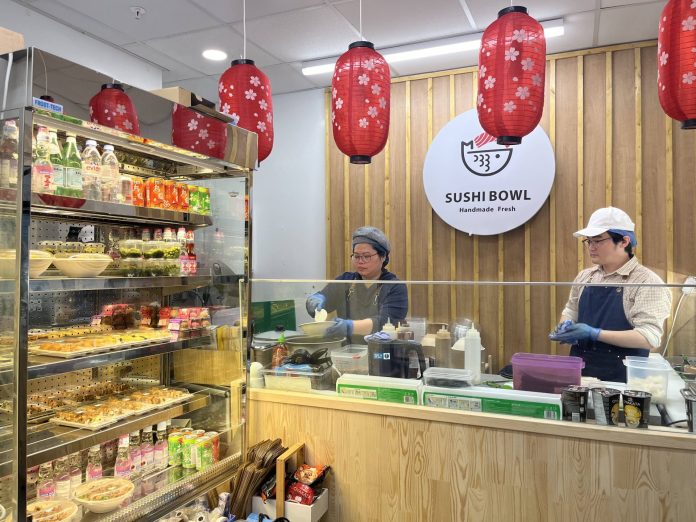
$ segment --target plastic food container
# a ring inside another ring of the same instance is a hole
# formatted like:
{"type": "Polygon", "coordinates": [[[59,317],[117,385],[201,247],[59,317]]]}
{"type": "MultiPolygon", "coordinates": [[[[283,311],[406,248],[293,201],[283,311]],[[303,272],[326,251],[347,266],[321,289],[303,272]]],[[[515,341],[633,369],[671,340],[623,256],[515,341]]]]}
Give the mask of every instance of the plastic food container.
{"type": "Polygon", "coordinates": [[[142,257],[143,241],[134,239],[127,239],[119,241],[118,248],[121,258],[138,258],[142,257]]]}
{"type": "Polygon", "coordinates": [[[653,402],[664,402],[667,396],[668,382],[668,377],[672,369],[668,362],[663,359],[646,357],[639,357],[629,356],[624,359],[624,364],[627,369],[627,389],[644,391],[651,394],[653,402]]]}
{"type": "Polygon", "coordinates": [[[429,386],[433,386],[445,388],[460,388],[472,386],[474,385],[475,376],[473,371],[464,369],[457,369],[441,367],[432,367],[425,370],[423,377],[424,385],[429,386]]]}
{"type": "Polygon", "coordinates": [[[267,389],[285,390],[289,391],[308,392],[319,390],[334,390],[334,375],[333,368],[329,367],[319,372],[292,370],[280,367],[275,369],[267,369],[262,371],[267,389]]]}
{"type": "Polygon", "coordinates": [[[368,375],[368,356],[367,346],[363,345],[349,345],[341,349],[331,352],[331,357],[333,364],[340,374],[353,374],[368,375]]]}
{"type": "Polygon", "coordinates": [[[580,385],[582,368],[584,367],[584,362],[580,357],[522,353],[517,353],[512,356],[513,378],[513,389],[551,393],[560,393],[562,388],[572,385],[580,385]]]}
{"type": "Polygon", "coordinates": [[[324,348],[328,349],[329,354],[333,353],[333,351],[342,347],[345,338],[338,339],[334,338],[329,338],[310,336],[299,336],[291,339],[287,339],[286,342],[290,354],[294,353],[296,350],[303,349],[309,352],[310,354],[324,348]]]}

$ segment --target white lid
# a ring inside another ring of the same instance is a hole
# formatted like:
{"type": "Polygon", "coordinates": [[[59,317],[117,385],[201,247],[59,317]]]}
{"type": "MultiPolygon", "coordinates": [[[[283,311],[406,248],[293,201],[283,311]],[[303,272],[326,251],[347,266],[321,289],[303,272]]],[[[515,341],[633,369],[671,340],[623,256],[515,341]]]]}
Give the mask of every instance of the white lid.
{"type": "Polygon", "coordinates": [[[97,142],[94,140],[90,139],[86,141],[86,145],[95,147],[97,146],[97,142]]]}
{"type": "Polygon", "coordinates": [[[453,350],[461,351],[465,351],[465,337],[461,337],[456,341],[452,347],[453,350]]]}
{"type": "Polygon", "coordinates": [[[114,146],[108,144],[103,146],[104,150],[109,151],[114,151],[114,146]]]}
{"type": "Polygon", "coordinates": [[[140,435],[140,431],[138,430],[136,430],[132,432],[131,431],[130,436],[136,437],[134,436],[138,436],[140,435]]]}
{"type": "Polygon", "coordinates": [[[162,421],[157,424],[157,430],[160,431],[166,430],[167,423],[165,422],[167,421],[162,421]]]}
{"type": "Polygon", "coordinates": [[[143,428],[143,432],[152,432],[152,426],[147,426],[143,428]]]}
{"type": "Polygon", "coordinates": [[[93,446],[90,449],[90,451],[101,451],[101,446],[98,444],[93,446]]]}

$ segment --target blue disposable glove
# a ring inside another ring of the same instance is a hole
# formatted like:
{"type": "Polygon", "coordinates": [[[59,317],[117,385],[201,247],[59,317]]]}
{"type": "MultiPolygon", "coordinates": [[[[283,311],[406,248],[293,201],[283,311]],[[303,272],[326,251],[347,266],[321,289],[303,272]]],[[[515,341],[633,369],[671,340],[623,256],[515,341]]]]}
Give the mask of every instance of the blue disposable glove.
{"type": "Polygon", "coordinates": [[[557,336],[562,333],[566,331],[571,326],[575,323],[571,320],[565,320],[557,324],[554,330],[550,333],[548,337],[552,340],[557,340],[557,336]]]}
{"type": "Polygon", "coordinates": [[[566,329],[553,336],[552,339],[567,344],[575,344],[580,341],[591,341],[593,342],[597,340],[601,330],[599,328],[595,328],[583,323],[577,323],[572,325],[571,325],[566,329]]]}
{"type": "Polygon", "coordinates": [[[326,301],[326,297],[320,293],[314,293],[307,298],[306,303],[306,309],[308,313],[313,318],[317,309],[323,309],[326,301]]]}
{"type": "Polygon", "coordinates": [[[334,321],[335,324],[328,328],[324,334],[328,337],[348,337],[352,335],[353,329],[353,321],[349,319],[336,318],[334,321]]]}

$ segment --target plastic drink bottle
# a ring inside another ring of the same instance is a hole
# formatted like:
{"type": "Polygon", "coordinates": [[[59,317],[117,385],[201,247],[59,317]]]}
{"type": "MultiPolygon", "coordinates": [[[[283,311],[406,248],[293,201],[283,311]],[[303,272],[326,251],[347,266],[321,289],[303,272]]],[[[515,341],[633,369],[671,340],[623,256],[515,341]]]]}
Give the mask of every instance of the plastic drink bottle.
{"type": "Polygon", "coordinates": [[[100,445],[95,445],[89,449],[86,473],[86,480],[87,482],[101,478],[103,475],[102,458],[100,445]]]}
{"type": "Polygon", "coordinates": [[[168,452],[167,429],[167,423],[163,421],[157,424],[157,440],[154,446],[154,466],[156,470],[162,470],[166,468],[168,464],[168,452]]]}
{"type": "Polygon", "coordinates": [[[67,134],[62,156],[63,160],[65,187],[65,195],[79,198],[83,197],[82,166],[82,161],[77,148],[75,134],[67,134]]]}
{"type": "Polygon", "coordinates": [[[42,499],[51,499],[55,497],[55,485],[53,471],[52,462],[48,462],[41,465],[39,469],[39,476],[37,486],[37,498],[42,499]]]}
{"type": "Polygon", "coordinates": [[[87,140],[85,148],[82,153],[82,179],[83,197],[86,199],[100,201],[102,200],[101,185],[101,156],[97,149],[97,142],[94,140],[87,140]]]}
{"type": "Polygon", "coordinates": [[[55,462],[54,474],[55,492],[55,499],[66,500],[70,498],[70,487],[71,483],[68,462],[68,457],[60,457],[55,462]]]}
{"type": "Polygon", "coordinates": [[[69,465],[70,481],[71,497],[73,497],[77,488],[82,484],[82,478],[81,456],[79,452],[75,452],[69,456],[69,465]]]}
{"type": "Polygon", "coordinates": [[[129,449],[129,435],[126,434],[119,437],[118,447],[114,469],[114,476],[126,478],[130,478],[131,474],[131,463],[129,449]]]}
{"type": "Polygon", "coordinates": [[[141,458],[141,468],[142,474],[146,474],[154,470],[154,442],[152,430],[152,426],[147,426],[143,428],[142,441],[140,446],[141,458]]]}
{"type": "Polygon", "coordinates": [[[53,168],[50,159],[50,136],[47,128],[39,125],[36,140],[36,148],[35,146],[36,157],[32,165],[32,191],[42,193],[54,193],[55,187],[53,176],[53,168]]]}
{"type": "Polygon", "coordinates": [[[141,476],[141,461],[140,438],[140,434],[139,430],[130,433],[129,454],[130,458],[131,472],[131,477],[134,478],[141,476]]]}
{"type": "MultiPolygon", "coordinates": [[[[121,199],[119,198],[120,186],[120,164],[115,154],[113,145],[104,145],[104,153],[101,159],[101,177],[102,201],[117,202],[121,199]]],[[[131,199],[132,197],[132,188],[131,190],[131,199]]]]}

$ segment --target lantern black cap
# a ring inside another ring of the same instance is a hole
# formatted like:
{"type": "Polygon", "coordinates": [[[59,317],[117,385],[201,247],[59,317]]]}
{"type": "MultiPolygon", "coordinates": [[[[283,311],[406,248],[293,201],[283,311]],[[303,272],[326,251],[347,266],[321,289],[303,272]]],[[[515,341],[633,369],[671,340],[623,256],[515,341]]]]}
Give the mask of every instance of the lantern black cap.
{"type": "Polygon", "coordinates": [[[366,41],[354,41],[356,42],[352,42],[349,46],[349,50],[350,49],[361,47],[367,47],[374,50],[374,45],[372,42],[366,41]]]}
{"type": "Polygon", "coordinates": [[[55,102],[53,96],[49,95],[42,95],[41,94],[40,99],[46,101],[53,103],[55,102]]]}
{"type": "Polygon", "coordinates": [[[247,64],[251,65],[255,65],[255,64],[254,60],[248,59],[236,59],[231,62],[231,66],[247,64]]]}
{"type": "Polygon", "coordinates": [[[684,130],[689,130],[696,129],[696,119],[688,119],[684,121],[683,120],[681,128],[684,130]]]}
{"type": "Polygon", "coordinates": [[[119,83],[105,83],[107,84],[102,84],[101,89],[117,89],[123,91],[123,85],[119,83]]]}
{"type": "Polygon", "coordinates": [[[500,145],[517,145],[521,144],[522,140],[522,137],[514,136],[499,136],[497,139],[497,144],[500,145]]]}
{"type": "Polygon", "coordinates": [[[371,157],[366,155],[351,155],[350,158],[350,163],[352,164],[356,164],[360,165],[369,164],[371,163],[371,157]]]}
{"type": "Polygon", "coordinates": [[[505,15],[506,14],[516,12],[527,14],[528,12],[527,8],[523,6],[511,6],[501,10],[497,13],[499,18],[505,15]]]}

